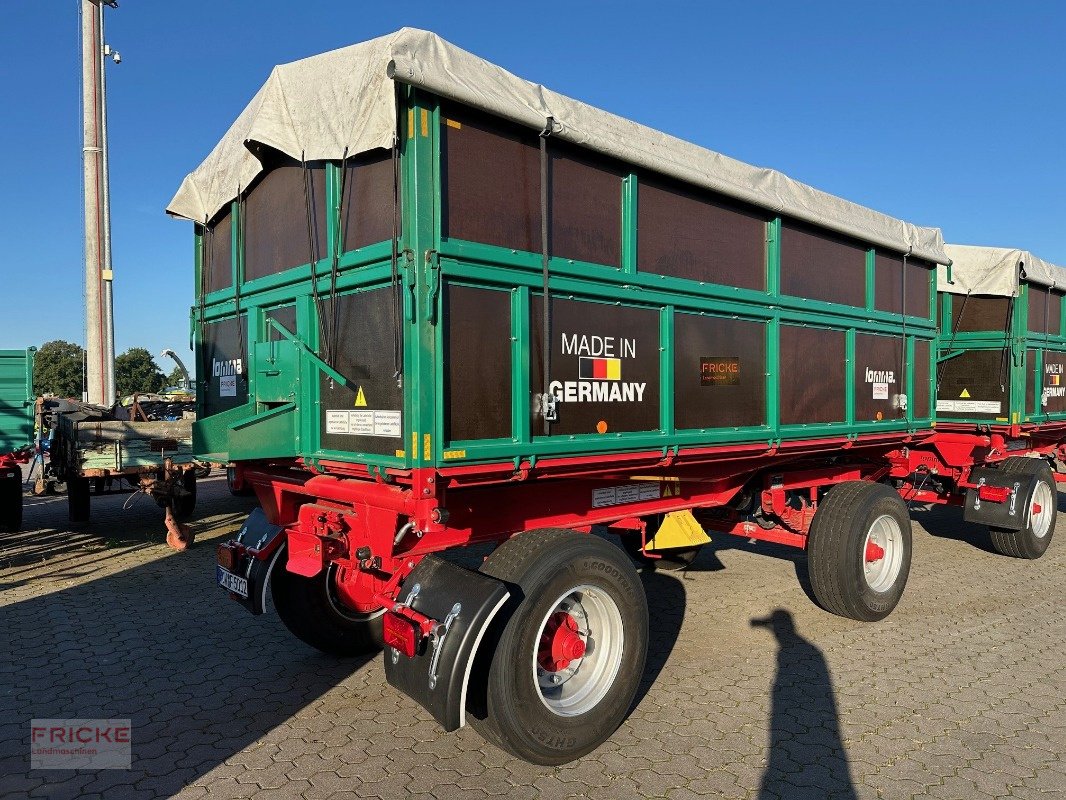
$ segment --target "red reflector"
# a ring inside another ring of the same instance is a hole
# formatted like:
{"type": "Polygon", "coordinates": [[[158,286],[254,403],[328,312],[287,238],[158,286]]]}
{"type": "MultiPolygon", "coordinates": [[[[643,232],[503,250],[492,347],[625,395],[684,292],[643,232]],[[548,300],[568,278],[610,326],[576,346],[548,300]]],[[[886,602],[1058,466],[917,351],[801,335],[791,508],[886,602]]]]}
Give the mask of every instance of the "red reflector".
{"type": "Polygon", "coordinates": [[[980,499],[999,503],[1004,502],[1010,497],[1012,490],[1007,487],[997,487],[984,485],[979,488],[979,495],[980,499]]]}
{"type": "Polygon", "coordinates": [[[401,616],[388,611],[383,618],[383,637],[385,645],[394,648],[407,657],[413,657],[416,653],[419,640],[419,632],[415,623],[401,616]]]}
{"type": "Polygon", "coordinates": [[[219,566],[222,566],[224,569],[231,570],[236,562],[236,558],[234,550],[225,544],[220,544],[217,549],[216,559],[219,566]]]}

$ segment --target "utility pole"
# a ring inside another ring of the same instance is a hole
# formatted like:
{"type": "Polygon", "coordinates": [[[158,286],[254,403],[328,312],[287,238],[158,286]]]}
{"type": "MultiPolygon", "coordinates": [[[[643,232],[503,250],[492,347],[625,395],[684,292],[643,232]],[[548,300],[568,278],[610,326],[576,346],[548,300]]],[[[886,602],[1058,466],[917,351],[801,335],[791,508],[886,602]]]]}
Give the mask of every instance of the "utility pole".
{"type": "Polygon", "coordinates": [[[106,120],[105,53],[118,63],[121,57],[105,48],[103,37],[103,6],[117,7],[117,0],[81,0],[82,90],[85,249],[86,352],[86,402],[110,407],[115,401],[114,342],[110,216],[106,120]]]}

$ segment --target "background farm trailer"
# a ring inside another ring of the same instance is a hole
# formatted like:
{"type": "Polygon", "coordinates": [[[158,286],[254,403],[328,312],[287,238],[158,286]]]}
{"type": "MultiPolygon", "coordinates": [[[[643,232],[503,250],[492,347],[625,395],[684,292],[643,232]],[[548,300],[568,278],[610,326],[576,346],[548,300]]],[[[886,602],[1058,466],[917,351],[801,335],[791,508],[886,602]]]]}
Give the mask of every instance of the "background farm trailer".
{"type": "MultiPolygon", "coordinates": [[[[983,494],[1015,492],[1024,485],[1024,475],[1034,479],[1029,525],[991,529],[992,544],[1003,554],[1031,558],[1042,556],[1051,541],[1057,484],[1066,478],[1055,466],[1061,466],[1066,439],[1066,343],[1062,286],[1066,288],[1066,271],[1023,250],[953,245],[945,247],[953,265],[941,269],[938,280],[940,325],[936,400],[938,453],[950,464],[916,461],[915,466],[923,469],[923,478],[949,481],[962,475],[957,467],[993,461],[1000,463],[998,472],[977,471],[968,480],[988,485],[983,494]]],[[[970,497],[965,513],[971,517],[980,494],[970,497]]]]}
{"type": "Polygon", "coordinates": [[[32,382],[35,347],[22,350],[0,350],[0,531],[17,531],[21,528],[23,507],[23,482],[21,464],[26,463],[33,454],[34,438],[34,398],[32,382]]]}
{"type": "MultiPolygon", "coordinates": [[[[147,419],[135,397],[131,412],[121,407],[106,409],[82,403],[68,404],[69,410],[54,414],[48,480],[65,483],[71,522],[89,522],[92,494],[138,491],[148,494],[164,509],[168,545],[182,551],[192,542],[193,532],[182,521],[191,515],[195,507],[197,472],[205,469],[192,455],[192,418],[184,418],[152,421],[147,419]]],[[[170,401],[162,401],[165,407],[181,405],[170,401]]]]}
{"type": "MultiPolygon", "coordinates": [[[[939,231],[911,225],[676,139],[530,84],[428,33],[404,31],[278,68],[204,163],[186,178],[167,211],[196,223],[195,338],[201,375],[193,445],[201,459],[236,463],[238,482],[254,488],[261,502],[236,539],[218,548],[218,582],[254,613],[262,613],[269,586],[279,617],[296,636],[324,651],[344,655],[385,648],[385,676],[451,730],[470,720],[486,738],[521,758],[546,765],[566,762],[598,747],[625,717],[641,677],[648,640],[647,604],[631,559],[589,529],[607,524],[647,566],[684,566],[713,529],[806,548],[815,597],[830,611],[866,621],[884,618],[902,595],[910,564],[910,519],[899,490],[957,502],[977,484],[921,481],[938,457],[932,420],[937,340],[934,264],[948,264],[939,231]],[[478,571],[460,568],[439,553],[483,542],[498,545],[478,571]]],[[[974,513],[1009,505],[998,493],[974,513]]]]}

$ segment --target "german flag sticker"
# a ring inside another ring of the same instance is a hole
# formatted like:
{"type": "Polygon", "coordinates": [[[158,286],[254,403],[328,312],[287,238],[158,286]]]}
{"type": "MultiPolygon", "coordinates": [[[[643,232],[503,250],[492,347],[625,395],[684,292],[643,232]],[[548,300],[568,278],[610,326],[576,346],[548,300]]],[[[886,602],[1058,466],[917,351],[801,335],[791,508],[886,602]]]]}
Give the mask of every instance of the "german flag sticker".
{"type": "Polygon", "coordinates": [[[1053,386],[1059,386],[1061,377],[1059,374],[1049,374],[1048,377],[1048,385],[1053,386]]]}
{"type": "Polygon", "coordinates": [[[579,378],[583,380],[606,380],[617,381],[621,379],[621,359],[613,358],[602,358],[580,357],[579,370],[579,378]]]}

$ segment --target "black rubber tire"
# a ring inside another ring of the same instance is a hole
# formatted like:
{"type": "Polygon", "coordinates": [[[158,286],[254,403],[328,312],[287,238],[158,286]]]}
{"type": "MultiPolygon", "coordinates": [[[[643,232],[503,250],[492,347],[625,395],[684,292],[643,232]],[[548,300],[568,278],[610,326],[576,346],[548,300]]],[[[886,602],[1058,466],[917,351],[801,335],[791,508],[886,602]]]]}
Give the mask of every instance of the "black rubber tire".
{"type": "Polygon", "coordinates": [[[646,595],[635,568],[618,548],[596,536],[563,530],[547,530],[522,533],[499,546],[481,567],[481,571],[509,583],[512,595],[478,652],[484,657],[471,680],[471,724],[484,738],[518,758],[540,765],[560,765],[592,752],[614,733],[629,711],[644,671],[648,641],[648,613],[646,595]],[[624,642],[616,677],[600,701],[582,714],[564,717],[553,713],[542,701],[530,661],[539,629],[553,602],[570,588],[590,584],[611,597],[621,616],[624,642]]]}
{"type": "Polygon", "coordinates": [[[68,518],[71,523],[84,523],[90,520],[91,497],[90,490],[90,482],[87,478],[76,477],[67,480],[66,487],[68,506],[68,518]]]}
{"type": "Polygon", "coordinates": [[[250,487],[245,486],[239,489],[234,488],[235,472],[235,468],[231,466],[226,469],[227,486],[231,495],[244,497],[255,495],[255,491],[250,487]]]}
{"type": "MultiPolygon", "coordinates": [[[[1057,518],[1057,486],[1051,466],[1043,458],[1011,457],[1004,460],[1000,467],[1001,471],[1008,474],[1033,475],[1038,478],[1033,488],[1034,493],[1038,482],[1043,482],[1049,486],[1053,500],[1050,526],[1045,536],[1039,538],[1034,531],[1031,520],[1031,514],[1027,513],[1025,528],[1016,531],[989,527],[989,532],[993,548],[1001,554],[1017,558],[1030,559],[1040,558],[1047,550],[1054,535],[1057,518]]],[[[1026,499],[1026,507],[1031,508],[1032,497],[1026,499]]]]}
{"type": "Polygon", "coordinates": [[[280,558],[270,576],[270,587],[274,606],[285,627],[299,639],[318,650],[334,656],[349,657],[377,652],[383,648],[383,612],[366,614],[345,610],[333,594],[331,583],[334,568],[329,568],[310,578],[291,573],[285,569],[285,558],[280,558]]]}
{"type": "Polygon", "coordinates": [[[18,532],[22,528],[23,508],[23,491],[21,475],[12,478],[6,477],[0,478],[0,532],[18,532]]]}
{"type": "Polygon", "coordinates": [[[829,612],[852,619],[869,622],[878,621],[888,616],[900,600],[909,574],[912,552],[911,522],[907,506],[896,491],[882,484],[860,481],[851,481],[836,485],[829,491],[819,506],[810,529],[807,545],[807,566],[810,583],[817,603],[829,612]],[[899,571],[892,585],[883,591],[874,591],[865,578],[865,547],[867,535],[873,523],[884,514],[896,519],[902,533],[902,558],[899,571]]]}
{"type": "Polygon", "coordinates": [[[175,516],[180,520],[185,520],[191,517],[195,509],[197,497],[197,477],[194,469],[188,469],[183,472],[180,481],[184,493],[173,498],[175,516]]]}

